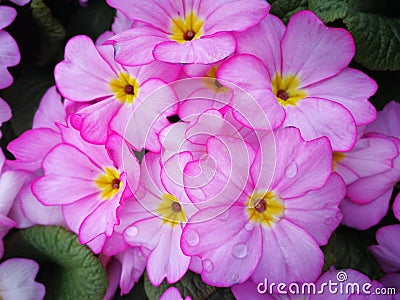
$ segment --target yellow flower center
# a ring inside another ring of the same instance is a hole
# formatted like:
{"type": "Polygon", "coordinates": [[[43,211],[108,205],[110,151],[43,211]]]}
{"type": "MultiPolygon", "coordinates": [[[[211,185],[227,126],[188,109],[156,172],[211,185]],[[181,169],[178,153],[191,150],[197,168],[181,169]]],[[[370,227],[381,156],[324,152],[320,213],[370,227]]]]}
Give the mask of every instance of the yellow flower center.
{"type": "Polygon", "coordinates": [[[118,74],[118,78],[115,78],[110,81],[110,87],[115,96],[120,102],[129,104],[133,103],[138,94],[139,88],[139,84],[136,78],[131,77],[128,73],[122,73],[122,72],[118,74]]]}
{"type": "Polygon", "coordinates": [[[200,38],[203,32],[203,28],[204,20],[200,19],[194,11],[191,12],[185,16],[185,18],[180,17],[172,18],[170,28],[170,39],[182,44],[191,40],[200,38]]]}
{"type": "Polygon", "coordinates": [[[204,84],[207,88],[212,90],[216,93],[221,93],[226,92],[230,91],[228,90],[230,89],[224,86],[217,80],[216,75],[218,68],[217,66],[213,66],[206,74],[206,77],[202,79],[202,80],[204,84]]]}
{"type": "Polygon", "coordinates": [[[169,224],[173,227],[177,225],[182,222],[187,222],[186,212],[180,204],[178,199],[174,195],[168,194],[163,194],[162,199],[161,197],[161,202],[157,208],[157,212],[162,219],[164,224],[169,224]]]}
{"type": "Polygon", "coordinates": [[[344,159],[345,158],[345,154],[341,152],[333,152],[332,155],[332,167],[333,171],[335,171],[337,166],[337,163],[344,159]]]}
{"type": "Polygon", "coordinates": [[[101,193],[100,195],[102,200],[108,200],[112,198],[119,192],[122,187],[122,184],[120,180],[120,175],[119,171],[112,167],[104,167],[104,173],[98,176],[95,180],[95,185],[100,189],[101,193]]]}
{"type": "Polygon", "coordinates": [[[271,82],[272,86],[272,91],[276,96],[278,103],[285,107],[286,106],[291,105],[295,106],[298,102],[307,96],[306,92],[300,89],[299,90],[300,82],[298,77],[294,75],[287,75],[282,78],[281,73],[277,73],[274,77],[271,82]]]}
{"type": "Polygon", "coordinates": [[[281,218],[284,214],[285,208],[281,199],[277,195],[272,192],[255,191],[253,194],[248,196],[248,201],[246,206],[248,215],[250,221],[271,227],[274,223],[278,223],[281,218]]]}

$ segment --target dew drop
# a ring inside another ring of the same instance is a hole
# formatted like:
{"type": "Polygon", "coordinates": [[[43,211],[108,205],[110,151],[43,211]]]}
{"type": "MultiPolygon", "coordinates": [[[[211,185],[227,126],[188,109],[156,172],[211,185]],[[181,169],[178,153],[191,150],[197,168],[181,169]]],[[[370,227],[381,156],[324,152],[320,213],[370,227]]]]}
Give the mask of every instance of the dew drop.
{"type": "Polygon", "coordinates": [[[185,235],[186,240],[189,246],[194,247],[198,245],[200,240],[199,234],[196,231],[192,230],[188,230],[185,235]]]}
{"type": "Polygon", "coordinates": [[[251,223],[246,223],[245,226],[245,230],[248,231],[252,231],[254,227],[255,226],[251,223]]]}
{"type": "Polygon", "coordinates": [[[241,259],[246,257],[248,252],[248,249],[246,245],[241,243],[236,245],[232,248],[232,255],[237,258],[241,259]]]}
{"type": "Polygon", "coordinates": [[[214,268],[214,266],[211,260],[210,260],[207,259],[203,261],[203,269],[207,272],[212,272],[214,268]]]}
{"type": "Polygon", "coordinates": [[[288,165],[285,171],[285,176],[288,178],[292,178],[296,176],[298,171],[298,168],[296,162],[293,161],[293,162],[288,165]]]}
{"type": "Polygon", "coordinates": [[[137,227],[133,226],[129,227],[126,231],[126,234],[131,237],[135,237],[137,235],[138,231],[137,227]]]}

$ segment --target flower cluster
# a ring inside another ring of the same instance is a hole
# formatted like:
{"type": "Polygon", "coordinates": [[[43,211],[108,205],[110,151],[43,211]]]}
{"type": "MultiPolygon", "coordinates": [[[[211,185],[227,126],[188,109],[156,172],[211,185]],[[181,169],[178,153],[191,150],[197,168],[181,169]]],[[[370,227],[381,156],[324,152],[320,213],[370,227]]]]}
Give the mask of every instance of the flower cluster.
{"type": "MultiPolygon", "coordinates": [[[[207,0],[199,1],[107,0],[118,11],[111,31],[103,33],[95,42],[83,35],[70,38],[65,49],[64,60],[57,64],[54,73],[56,84],[45,94],[35,115],[33,127],[11,142],[7,148],[16,158],[5,162],[0,179],[0,194],[7,189],[8,205],[1,205],[1,237],[12,227],[24,228],[39,224],[64,226],[79,236],[79,241],[98,254],[108,271],[110,286],[107,296],[111,297],[119,285],[122,294],[128,293],[145,269],[152,284],[158,286],[165,280],[175,284],[189,270],[200,274],[204,283],[221,287],[232,287],[236,297],[251,297],[247,292],[266,278],[273,282],[315,282],[336,274],[334,269],[321,276],[325,256],[320,247],[327,244],[332,233],[341,223],[357,229],[366,229],[378,223],[387,213],[393,187],[400,179],[400,105],[393,101],[378,115],[368,99],[376,92],[377,84],[361,71],[348,67],[355,53],[353,39],[345,29],[327,27],[312,11],[300,11],[292,16],[287,25],[269,13],[269,4],[263,0],[207,0]]],[[[6,67],[18,64],[19,58],[13,42],[7,41],[7,48],[0,46],[0,89],[11,83],[6,67]],[[3,56],[3,49],[15,55],[3,56]]],[[[387,246],[386,230],[371,251],[393,272],[399,271],[398,256],[395,269],[385,259],[387,246]]],[[[0,29],[9,24],[14,16],[12,11],[0,6],[0,29]]],[[[0,123],[10,119],[12,113],[0,98],[0,123]]],[[[400,196],[393,204],[394,215],[400,220],[400,196]]],[[[181,297],[173,287],[164,297],[181,297]]],[[[11,39],[2,29],[0,39],[11,39]]]]}

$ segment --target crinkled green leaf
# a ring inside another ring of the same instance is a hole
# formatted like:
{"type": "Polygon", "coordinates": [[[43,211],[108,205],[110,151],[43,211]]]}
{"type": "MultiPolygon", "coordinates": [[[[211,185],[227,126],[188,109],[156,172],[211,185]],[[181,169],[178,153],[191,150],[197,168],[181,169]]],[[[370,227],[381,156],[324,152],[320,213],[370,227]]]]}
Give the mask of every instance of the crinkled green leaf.
{"type": "Polygon", "coordinates": [[[108,284],[105,270],[101,263],[86,246],[80,244],[76,235],[75,235],[61,227],[53,226],[37,226],[26,229],[18,230],[6,239],[6,258],[17,257],[24,257],[34,259],[40,264],[40,268],[37,280],[43,282],[46,287],[46,294],[45,299],[70,300],[82,299],[101,300],[105,294],[108,284]]]}
{"type": "Polygon", "coordinates": [[[344,227],[339,227],[332,235],[327,245],[323,247],[323,250],[325,257],[324,271],[327,271],[332,265],[337,269],[347,269],[349,268],[357,270],[367,275],[372,279],[379,279],[383,274],[374,258],[368,250],[368,246],[374,243],[374,239],[373,234],[365,231],[359,231],[344,227]]]}
{"type": "Polygon", "coordinates": [[[342,21],[353,36],[355,42],[356,48],[355,60],[371,70],[389,70],[391,71],[400,70],[400,18],[396,17],[390,17],[382,15],[382,8],[378,1],[346,0],[309,0],[309,8],[315,12],[325,22],[342,21]]]}
{"type": "Polygon", "coordinates": [[[48,69],[30,67],[23,70],[21,75],[15,78],[15,81],[13,85],[7,89],[3,91],[3,97],[11,106],[13,115],[11,121],[12,126],[16,135],[18,136],[32,127],[33,118],[42,97],[50,86],[54,85],[52,74],[48,69]]]}
{"type": "Polygon", "coordinates": [[[308,5],[307,0],[269,0],[271,1],[267,1],[271,4],[271,13],[281,18],[285,23],[289,20],[290,16],[297,12],[301,10],[308,9],[308,5]]]}
{"type": "Polygon", "coordinates": [[[44,65],[53,61],[63,49],[66,36],[66,32],[63,26],[58,19],[54,17],[50,9],[48,8],[43,0],[32,0],[31,4],[30,4],[32,15],[40,29],[41,40],[41,44],[40,46],[41,50],[37,61],[36,62],[37,65],[44,65]]]}
{"type": "Polygon", "coordinates": [[[145,290],[150,300],[158,300],[161,296],[168,288],[173,286],[177,288],[181,293],[182,297],[190,296],[194,300],[208,299],[217,291],[217,287],[210,286],[204,283],[199,275],[192,272],[189,270],[181,280],[174,284],[170,285],[164,280],[162,284],[158,287],[154,287],[149,280],[146,273],[144,284],[145,290]]]}

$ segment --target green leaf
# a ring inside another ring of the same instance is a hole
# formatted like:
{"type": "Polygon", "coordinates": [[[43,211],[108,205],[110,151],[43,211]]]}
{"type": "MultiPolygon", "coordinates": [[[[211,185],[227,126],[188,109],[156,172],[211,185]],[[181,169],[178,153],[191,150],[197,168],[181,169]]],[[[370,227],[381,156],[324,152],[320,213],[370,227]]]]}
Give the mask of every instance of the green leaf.
{"type": "Polygon", "coordinates": [[[371,70],[387,70],[391,71],[400,70],[400,18],[390,17],[381,14],[382,8],[378,1],[346,0],[309,0],[309,8],[315,12],[325,23],[336,21],[342,21],[353,36],[356,47],[356,51],[355,60],[371,70]]]}
{"type": "Polygon", "coordinates": [[[308,9],[308,5],[307,0],[269,0],[271,1],[267,1],[271,4],[271,13],[281,18],[286,24],[288,20],[289,20],[290,16],[297,12],[301,10],[308,9]]]}
{"type": "Polygon", "coordinates": [[[200,275],[194,273],[190,271],[188,271],[181,280],[174,284],[170,285],[164,280],[162,284],[158,287],[154,287],[149,280],[146,273],[145,278],[144,284],[145,290],[150,300],[158,300],[161,296],[168,288],[173,286],[177,288],[181,293],[182,297],[190,296],[193,300],[208,299],[212,294],[216,292],[217,288],[206,284],[202,281],[200,275]]]}
{"type": "Polygon", "coordinates": [[[30,6],[33,18],[36,22],[40,30],[41,41],[40,48],[39,56],[36,65],[42,66],[51,62],[60,54],[64,46],[66,36],[66,32],[64,28],[60,22],[53,15],[50,9],[46,5],[43,0],[32,0],[30,6]]]}
{"type": "Polygon", "coordinates": [[[383,274],[374,258],[368,250],[368,246],[374,243],[374,239],[373,235],[367,231],[360,231],[341,226],[332,235],[327,245],[322,248],[325,256],[324,272],[328,270],[332,265],[337,269],[345,269],[349,268],[357,270],[367,275],[372,279],[379,279],[383,274]]]}
{"type": "Polygon", "coordinates": [[[82,299],[102,299],[106,291],[108,284],[105,270],[101,263],[86,246],[82,245],[78,242],[77,236],[61,227],[53,226],[37,226],[26,229],[19,230],[9,236],[6,242],[6,259],[13,257],[24,257],[34,259],[40,264],[40,268],[37,280],[43,282],[46,287],[46,295],[45,299],[71,300],[82,299]]]}
{"type": "Polygon", "coordinates": [[[7,89],[3,91],[3,97],[11,106],[13,115],[11,120],[11,124],[16,135],[18,136],[32,127],[33,118],[42,97],[50,86],[54,85],[52,74],[47,69],[27,67],[29,68],[24,69],[21,76],[16,77],[13,85],[7,89]]]}

